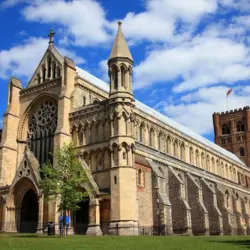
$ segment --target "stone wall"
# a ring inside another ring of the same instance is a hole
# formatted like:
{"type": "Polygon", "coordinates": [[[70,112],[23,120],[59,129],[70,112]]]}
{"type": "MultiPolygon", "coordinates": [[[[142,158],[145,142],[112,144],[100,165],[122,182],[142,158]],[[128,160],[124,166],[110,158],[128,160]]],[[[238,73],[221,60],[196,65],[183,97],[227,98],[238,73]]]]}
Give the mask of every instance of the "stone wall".
{"type": "Polygon", "coordinates": [[[138,212],[139,226],[145,227],[149,227],[153,226],[153,208],[152,187],[152,173],[150,168],[141,164],[137,163],[136,164],[137,173],[138,173],[138,169],[141,169],[143,174],[143,181],[141,185],[140,186],[137,181],[137,191],[138,208],[138,212]]]}

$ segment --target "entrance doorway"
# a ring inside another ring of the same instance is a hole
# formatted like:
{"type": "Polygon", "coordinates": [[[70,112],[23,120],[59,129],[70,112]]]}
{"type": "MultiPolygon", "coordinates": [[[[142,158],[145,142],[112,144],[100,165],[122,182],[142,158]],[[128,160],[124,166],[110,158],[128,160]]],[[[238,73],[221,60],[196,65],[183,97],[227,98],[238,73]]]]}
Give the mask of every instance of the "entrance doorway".
{"type": "Polygon", "coordinates": [[[78,204],[78,205],[80,208],[76,211],[75,211],[73,216],[74,220],[74,228],[75,234],[86,234],[88,228],[89,220],[89,197],[87,197],[78,204]]]}
{"type": "Polygon", "coordinates": [[[38,211],[39,209],[38,204],[38,200],[37,196],[33,190],[31,189],[29,190],[28,190],[24,196],[21,204],[20,219],[20,232],[25,233],[35,233],[37,229],[38,223],[38,211]]]}

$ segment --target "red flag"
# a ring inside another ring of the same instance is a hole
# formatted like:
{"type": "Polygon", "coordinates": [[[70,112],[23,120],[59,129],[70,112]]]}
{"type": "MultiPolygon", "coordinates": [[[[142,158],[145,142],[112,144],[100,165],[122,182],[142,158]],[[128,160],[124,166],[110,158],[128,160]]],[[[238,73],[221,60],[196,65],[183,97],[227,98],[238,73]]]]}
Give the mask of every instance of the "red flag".
{"type": "Polygon", "coordinates": [[[231,94],[233,90],[231,89],[229,89],[226,94],[227,97],[231,94]]]}

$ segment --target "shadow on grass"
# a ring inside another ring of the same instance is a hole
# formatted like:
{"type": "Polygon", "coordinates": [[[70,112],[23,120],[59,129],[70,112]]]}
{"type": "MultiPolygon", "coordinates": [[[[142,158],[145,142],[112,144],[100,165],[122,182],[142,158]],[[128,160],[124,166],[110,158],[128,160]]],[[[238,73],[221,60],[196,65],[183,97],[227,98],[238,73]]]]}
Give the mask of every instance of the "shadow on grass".
{"type": "Polygon", "coordinates": [[[3,233],[5,234],[0,234],[0,238],[2,235],[3,237],[14,238],[32,238],[47,239],[52,238],[50,239],[61,238],[57,235],[49,236],[46,234],[24,234],[26,233],[22,234],[10,233],[7,234],[3,233]]]}
{"type": "Polygon", "coordinates": [[[212,240],[214,241],[210,241],[208,242],[220,243],[229,244],[239,246],[241,246],[245,248],[249,248],[250,250],[250,240],[248,239],[244,240],[244,239],[242,240],[224,240],[218,241],[212,240]]]}

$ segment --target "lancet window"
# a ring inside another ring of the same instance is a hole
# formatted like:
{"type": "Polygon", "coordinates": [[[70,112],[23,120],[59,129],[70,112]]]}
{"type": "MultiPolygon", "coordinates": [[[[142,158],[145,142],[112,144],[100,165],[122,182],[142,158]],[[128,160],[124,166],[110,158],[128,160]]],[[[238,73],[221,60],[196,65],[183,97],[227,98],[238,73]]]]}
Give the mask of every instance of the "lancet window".
{"type": "Polygon", "coordinates": [[[53,145],[54,135],[57,125],[57,106],[55,102],[51,101],[46,101],[38,106],[38,107],[32,114],[29,121],[28,128],[28,141],[30,149],[34,154],[37,159],[41,165],[49,161],[52,162],[53,145]]]}

